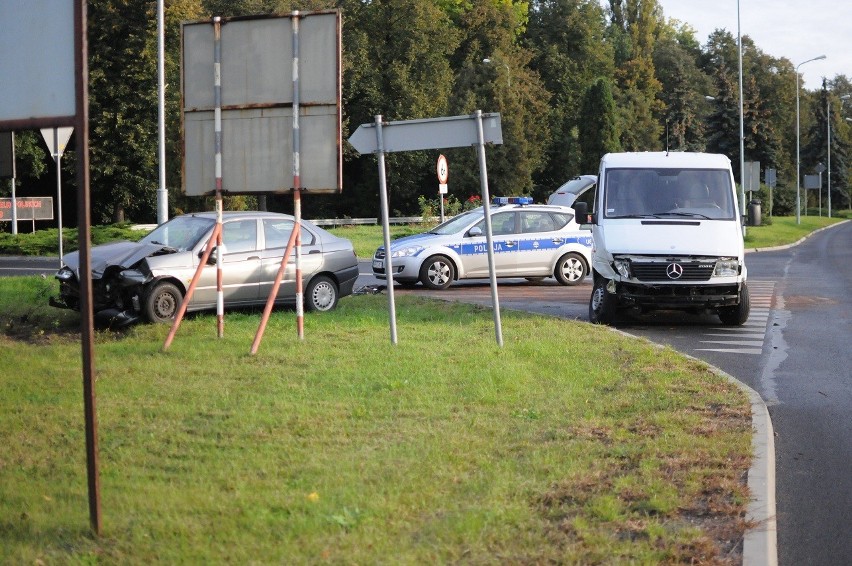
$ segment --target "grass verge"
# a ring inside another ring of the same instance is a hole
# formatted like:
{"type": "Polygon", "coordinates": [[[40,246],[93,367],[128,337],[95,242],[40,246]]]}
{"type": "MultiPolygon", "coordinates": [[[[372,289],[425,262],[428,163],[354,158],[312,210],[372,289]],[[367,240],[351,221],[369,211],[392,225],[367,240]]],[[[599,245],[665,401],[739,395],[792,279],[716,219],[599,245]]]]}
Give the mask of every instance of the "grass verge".
{"type": "Polygon", "coordinates": [[[746,248],[765,248],[791,244],[819,229],[845,220],[844,216],[830,218],[815,216],[801,216],[798,225],[795,217],[771,217],[771,223],[747,227],[744,243],[746,248]]]}
{"type": "MultiPolygon", "coordinates": [[[[260,317],[252,312],[227,314],[224,339],[216,339],[215,315],[195,316],[184,322],[169,352],[161,351],[168,327],[142,324],[122,334],[98,333],[96,355],[103,535],[95,539],[88,530],[79,342],[65,334],[50,340],[1,339],[0,413],[0,562],[7,563],[413,563],[739,563],[748,493],[745,480],[750,461],[751,426],[749,401],[737,387],[710,372],[704,364],[588,324],[508,311],[503,314],[505,347],[494,345],[492,314],[478,307],[405,296],[397,298],[399,345],[390,345],[385,296],[344,297],[336,311],[305,318],[305,341],[297,340],[293,312],[275,311],[257,356],[247,354],[260,317]]],[[[18,303],[33,302],[32,294],[20,288],[18,303]]]]}

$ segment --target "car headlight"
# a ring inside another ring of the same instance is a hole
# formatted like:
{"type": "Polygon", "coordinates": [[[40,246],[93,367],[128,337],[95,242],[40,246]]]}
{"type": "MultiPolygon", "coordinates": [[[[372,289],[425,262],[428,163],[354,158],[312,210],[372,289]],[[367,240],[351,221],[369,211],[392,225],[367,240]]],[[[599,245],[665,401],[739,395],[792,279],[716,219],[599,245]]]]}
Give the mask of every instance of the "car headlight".
{"type": "Polygon", "coordinates": [[[391,257],[394,258],[404,257],[417,255],[421,251],[425,248],[422,246],[417,245],[407,246],[407,247],[392,251],[391,257]]]}
{"type": "Polygon", "coordinates": [[[714,276],[720,277],[729,276],[737,276],[739,273],[739,262],[735,259],[721,259],[716,261],[714,272],[714,276]]]}
{"type": "Polygon", "coordinates": [[[612,262],[615,269],[622,277],[626,278],[630,278],[630,261],[625,259],[616,259],[612,262]]]}
{"type": "Polygon", "coordinates": [[[61,281],[66,281],[70,280],[74,278],[74,272],[67,267],[63,267],[55,274],[55,278],[61,281]]]}

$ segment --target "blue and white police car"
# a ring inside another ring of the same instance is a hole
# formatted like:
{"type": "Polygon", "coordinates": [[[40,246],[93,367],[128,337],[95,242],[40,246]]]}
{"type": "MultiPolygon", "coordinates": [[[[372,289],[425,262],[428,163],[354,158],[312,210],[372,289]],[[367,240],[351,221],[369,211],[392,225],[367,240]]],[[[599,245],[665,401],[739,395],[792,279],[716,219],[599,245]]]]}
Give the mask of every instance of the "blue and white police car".
{"type": "MultiPolygon", "coordinates": [[[[539,279],[552,276],[562,285],[576,285],[583,281],[590,270],[592,241],[591,232],[580,228],[575,220],[573,209],[564,206],[532,204],[530,197],[496,197],[490,209],[495,269],[496,277],[539,279]]],[[[393,280],[405,286],[412,286],[420,282],[429,289],[447,289],[455,279],[489,278],[489,271],[484,206],[455,216],[426,233],[399,238],[391,243],[391,265],[393,272],[393,280]]],[[[379,279],[386,279],[386,251],[383,245],[377,249],[372,261],[373,275],[379,279]]]]}

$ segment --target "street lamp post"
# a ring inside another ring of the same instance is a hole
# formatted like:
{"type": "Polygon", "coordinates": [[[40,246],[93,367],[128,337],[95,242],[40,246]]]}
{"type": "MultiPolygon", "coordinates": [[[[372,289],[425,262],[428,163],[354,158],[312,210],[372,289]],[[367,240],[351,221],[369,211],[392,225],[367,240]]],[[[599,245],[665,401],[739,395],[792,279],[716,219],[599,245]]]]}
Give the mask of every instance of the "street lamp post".
{"type": "Polygon", "coordinates": [[[827,59],[825,55],[821,55],[802,62],[795,67],[796,81],[796,161],[797,165],[796,172],[797,185],[796,206],[796,220],[797,224],[801,224],[801,217],[800,174],[800,123],[799,78],[798,68],[811,61],[827,59]]]}
{"type": "MultiPolygon", "coordinates": [[[[504,62],[501,64],[506,68],[507,72],[507,86],[511,88],[511,82],[510,69],[508,65],[504,62]]],[[[495,61],[490,58],[485,58],[481,61],[486,64],[490,64],[497,61],[495,61]]]]}
{"type": "Polygon", "coordinates": [[[744,219],[746,209],[745,200],[745,170],[744,147],[744,122],[743,99],[742,38],[740,28],[740,2],[737,0],[737,7],[738,47],[739,100],[739,139],[740,161],[740,207],[741,221],[743,225],[743,234],[745,237],[746,231],[744,219]]]}
{"type": "MultiPolygon", "coordinates": [[[[831,121],[830,100],[830,96],[827,96],[827,189],[828,193],[827,210],[827,214],[828,218],[831,218],[831,212],[832,208],[831,203],[831,121]]],[[[844,102],[850,98],[851,94],[847,94],[840,97],[841,101],[841,110],[844,102]]]]}

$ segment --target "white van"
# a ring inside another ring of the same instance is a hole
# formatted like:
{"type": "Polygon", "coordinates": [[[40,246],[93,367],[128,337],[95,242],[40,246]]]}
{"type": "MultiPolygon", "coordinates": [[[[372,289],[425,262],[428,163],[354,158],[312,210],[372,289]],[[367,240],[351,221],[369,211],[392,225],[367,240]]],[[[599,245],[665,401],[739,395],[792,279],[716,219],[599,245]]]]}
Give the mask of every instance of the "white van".
{"type": "Polygon", "coordinates": [[[724,155],[678,152],[607,153],[601,160],[597,190],[591,215],[585,202],[575,202],[574,208],[578,218],[588,218],[592,226],[593,240],[592,262],[593,289],[589,307],[589,317],[592,323],[609,323],[620,309],[635,308],[643,312],[655,309],[712,310],[727,325],[741,325],[747,321],[750,309],[742,230],[734,180],[729,159],[724,155]]]}

